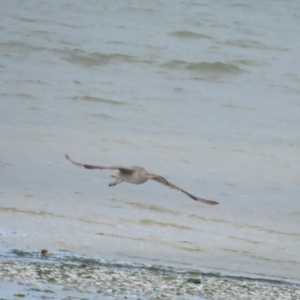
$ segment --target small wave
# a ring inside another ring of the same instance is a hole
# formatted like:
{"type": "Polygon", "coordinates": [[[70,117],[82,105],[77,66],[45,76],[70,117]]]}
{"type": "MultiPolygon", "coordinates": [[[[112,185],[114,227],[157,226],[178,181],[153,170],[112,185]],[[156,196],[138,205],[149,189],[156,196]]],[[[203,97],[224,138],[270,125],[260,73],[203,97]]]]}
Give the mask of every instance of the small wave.
{"type": "Polygon", "coordinates": [[[108,233],[98,232],[97,235],[107,236],[108,237],[119,238],[133,240],[141,241],[145,241],[145,239],[143,238],[128,236],[121,235],[117,234],[112,234],[108,233]]]}
{"type": "Polygon", "coordinates": [[[282,51],[284,52],[289,51],[289,48],[283,47],[274,47],[268,46],[260,42],[252,40],[247,40],[240,39],[236,40],[228,40],[220,44],[225,45],[236,46],[242,48],[251,48],[265,50],[273,50],[282,51]]]}
{"type": "Polygon", "coordinates": [[[107,104],[116,105],[127,105],[127,103],[125,102],[119,101],[108,99],[101,98],[89,96],[75,96],[70,98],[73,100],[81,100],[86,101],[99,102],[107,104]]]}
{"type": "Polygon", "coordinates": [[[29,94],[24,93],[20,93],[12,94],[2,93],[1,95],[0,93],[1,97],[11,97],[15,98],[30,99],[35,99],[35,97],[29,94]]]}
{"type": "Polygon", "coordinates": [[[158,221],[156,221],[149,219],[142,219],[138,222],[144,225],[154,225],[164,227],[171,227],[179,229],[190,230],[194,230],[190,227],[178,224],[162,222],[158,221]]]}
{"type": "Polygon", "coordinates": [[[176,248],[182,250],[193,252],[204,252],[206,251],[202,248],[194,247],[196,248],[184,246],[173,246],[176,248]]]}
{"type": "Polygon", "coordinates": [[[91,53],[88,54],[83,51],[79,50],[76,50],[68,56],[65,60],[71,63],[80,64],[86,66],[86,67],[97,66],[105,65],[112,62],[128,62],[135,61],[133,57],[128,55],[117,53],[109,54],[105,54],[97,52],[91,53]]]}
{"type": "Polygon", "coordinates": [[[229,64],[221,62],[215,62],[211,63],[207,62],[201,62],[197,63],[190,63],[185,67],[188,69],[193,71],[206,72],[226,73],[233,73],[242,72],[242,70],[233,64],[229,64]]]}
{"type": "Polygon", "coordinates": [[[171,32],[167,35],[180,38],[191,39],[212,39],[212,37],[202,34],[195,33],[190,31],[173,31],[175,32],[171,32]]]}
{"type": "Polygon", "coordinates": [[[232,63],[226,63],[217,61],[215,62],[188,62],[180,60],[173,60],[163,65],[165,66],[165,67],[173,69],[184,69],[195,72],[207,74],[220,74],[218,75],[227,74],[231,74],[244,73],[245,71],[241,69],[236,65],[232,63]]]}
{"type": "Polygon", "coordinates": [[[229,103],[227,104],[223,104],[219,105],[222,107],[229,108],[231,109],[232,108],[248,111],[253,111],[256,109],[252,107],[247,107],[234,104],[229,103]]]}
{"type": "Polygon", "coordinates": [[[10,56],[11,52],[14,51],[22,53],[23,57],[24,56],[29,54],[29,51],[36,51],[40,52],[48,50],[47,48],[40,46],[34,46],[29,43],[17,41],[9,41],[2,43],[0,41],[0,45],[3,50],[7,51],[8,55],[10,56]]]}
{"type": "Polygon", "coordinates": [[[104,120],[102,119],[109,120],[117,120],[117,119],[109,115],[101,113],[97,114],[90,114],[90,116],[98,118],[104,120]]]}
{"type": "MultiPolygon", "coordinates": [[[[32,210],[24,210],[13,207],[0,207],[0,211],[10,213],[22,213],[34,215],[51,216],[55,216],[55,215],[49,212],[47,212],[43,210],[36,211],[32,210]]],[[[23,196],[26,197],[26,196],[27,195],[23,196]]]]}
{"type": "Polygon", "coordinates": [[[127,43],[115,40],[111,40],[113,41],[107,41],[106,44],[110,44],[123,45],[127,45],[127,43]]]}
{"type": "Polygon", "coordinates": [[[229,40],[224,42],[225,45],[230,45],[237,46],[243,48],[251,48],[264,49],[268,49],[268,47],[262,43],[257,41],[249,40],[245,40],[239,39],[237,40],[229,40]]]}
{"type": "Polygon", "coordinates": [[[30,18],[18,16],[14,16],[14,18],[18,20],[23,22],[34,23],[53,24],[52,23],[52,21],[47,20],[40,18],[30,18]]]}
{"type": "MultiPolygon", "coordinates": [[[[237,253],[242,255],[245,256],[260,260],[274,262],[279,263],[284,261],[280,259],[275,259],[271,257],[268,256],[266,257],[254,255],[252,252],[246,251],[239,251],[234,249],[228,248],[220,248],[223,250],[227,252],[237,253]]],[[[294,264],[299,262],[295,260],[285,260],[284,262],[289,263],[291,263],[294,264]]]]}
{"type": "MultiPolygon", "coordinates": [[[[14,165],[0,160],[0,166],[3,167],[12,166],[14,165]]],[[[1,195],[1,191],[0,193],[1,195]]]]}
{"type": "Polygon", "coordinates": [[[265,232],[273,234],[277,234],[291,236],[299,237],[300,235],[298,232],[285,232],[277,230],[272,229],[270,228],[266,228],[259,226],[245,223],[228,221],[223,219],[221,219],[211,218],[211,219],[193,214],[192,214],[188,216],[190,217],[199,219],[203,221],[207,221],[217,223],[221,223],[236,226],[234,227],[244,228],[248,228],[265,232]]]}
{"type": "Polygon", "coordinates": [[[170,210],[166,208],[155,205],[144,204],[137,202],[130,202],[129,204],[137,208],[142,209],[164,213],[168,213],[174,215],[179,215],[180,213],[176,211],[170,210]]]}
{"type": "Polygon", "coordinates": [[[151,14],[155,12],[155,10],[153,8],[149,7],[139,6],[135,5],[131,5],[127,7],[124,9],[130,12],[132,12],[151,13],[151,14]]]}
{"type": "Polygon", "coordinates": [[[266,67],[270,66],[270,63],[269,63],[265,61],[261,61],[257,60],[255,61],[243,59],[238,59],[240,60],[234,60],[233,63],[239,65],[249,66],[252,67],[252,66],[257,67],[257,66],[260,67],[266,67]]]}

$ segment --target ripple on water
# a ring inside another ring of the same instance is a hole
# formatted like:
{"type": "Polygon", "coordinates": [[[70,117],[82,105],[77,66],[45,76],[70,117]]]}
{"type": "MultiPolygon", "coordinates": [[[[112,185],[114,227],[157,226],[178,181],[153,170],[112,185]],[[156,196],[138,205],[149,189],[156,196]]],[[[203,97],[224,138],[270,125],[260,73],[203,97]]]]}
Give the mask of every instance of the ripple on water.
{"type": "Polygon", "coordinates": [[[219,61],[211,62],[202,61],[198,62],[197,61],[191,62],[186,61],[182,60],[172,60],[162,65],[162,67],[169,69],[176,70],[180,71],[185,70],[202,76],[203,79],[217,79],[228,76],[243,74],[247,72],[239,67],[234,63],[228,63],[219,61]]]}
{"type": "Polygon", "coordinates": [[[153,226],[170,227],[179,229],[190,230],[194,230],[193,228],[179,224],[163,222],[159,221],[152,220],[150,219],[145,218],[143,219],[142,219],[138,222],[144,225],[148,225],[150,226],[155,225],[153,226]]]}
{"type": "Polygon", "coordinates": [[[212,39],[212,37],[208,36],[208,35],[196,33],[191,31],[181,30],[183,31],[174,31],[169,33],[168,35],[171,36],[179,38],[192,39],[212,39]]]}
{"type": "Polygon", "coordinates": [[[84,101],[97,102],[102,104],[119,105],[130,105],[127,103],[122,101],[118,101],[110,99],[106,99],[93,96],[75,96],[70,98],[73,100],[79,100],[84,101]]]}

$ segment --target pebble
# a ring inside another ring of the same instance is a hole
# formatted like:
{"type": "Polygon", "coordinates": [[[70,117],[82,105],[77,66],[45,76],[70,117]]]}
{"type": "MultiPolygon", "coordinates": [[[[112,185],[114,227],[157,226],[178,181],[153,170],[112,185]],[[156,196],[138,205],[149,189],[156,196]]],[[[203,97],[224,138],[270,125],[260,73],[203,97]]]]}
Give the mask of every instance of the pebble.
{"type": "Polygon", "coordinates": [[[76,290],[82,292],[91,292],[93,289],[95,295],[103,294],[103,300],[105,295],[110,299],[161,299],[216,299],[220,300],[224,299],[265,300],[271,300],[278,299],[285,300],[300,299],[300,286],[296,284],[282,283],[267,281],[248,279],[241,279],[208,274],[192,271],[180,271],[172,268],[140,266],[136,267],[125,264],[124,265],[107,263],[95,264],[85,264],[84,268],[81,263],[51,262],[32,261],[8,259],[0,259],[0,277],[2,281],[9,281],[36,286],[42,283],[58,285],[65,290],[76,290]],[[121,298],[117,298],[118,294],[121,298]]]}

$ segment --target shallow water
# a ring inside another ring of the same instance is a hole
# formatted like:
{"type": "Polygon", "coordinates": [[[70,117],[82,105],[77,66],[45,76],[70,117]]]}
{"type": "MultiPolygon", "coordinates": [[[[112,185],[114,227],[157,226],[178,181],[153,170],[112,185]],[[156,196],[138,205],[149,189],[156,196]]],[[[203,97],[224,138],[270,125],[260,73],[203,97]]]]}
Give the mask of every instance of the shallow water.
{"type": "Polygon", "coordinates": [[[3,4],[1,10],[0,112],[1,128],[0,186],[1,242],[8,247],[39,249],[67,249],[103,257],[120,257],[126,260],[146,260],[204,268],[299,280],[300,259],[299,148],[300,111],[299,38],[299,2],[261,2],[221,1],[217,3],[188,1],[184,3],[154,1],[150,3],[111,1],[109,5],[91,1],[54,1],[43,3],[14,1],[3,4]],[[108,189],[110,171],[89,171],[72,165],[64,159],[65,152],[80,163],[140,165],[201,197],[219,201],[221,205],[212,207],[202,205],[177,192],[151,182],[140,186],[123,184],[108,189]]]}

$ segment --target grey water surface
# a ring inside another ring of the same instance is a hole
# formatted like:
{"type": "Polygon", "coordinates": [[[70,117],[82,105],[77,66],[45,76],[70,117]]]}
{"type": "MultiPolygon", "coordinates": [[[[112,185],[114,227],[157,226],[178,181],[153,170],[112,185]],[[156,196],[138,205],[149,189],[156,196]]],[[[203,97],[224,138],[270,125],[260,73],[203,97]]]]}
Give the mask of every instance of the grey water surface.
{"type": "Polygon", "coordinates": [[[1,2],[0,20],[0,241],[6,248],[63,249],[100,257],[145,261],[204,269],[296,280],[300,280],[300,53],[300,2],[295,0],[288,1],[123,1],[18,1],[1,2]],[[109,189],[111,171],[80,169],[63,158],[66,152],[79,163],[139,165],[166,178],[195,195],[220,202],[219,206],[206,206],[193,201],[185,195],[152,182],[137,186],[123,183],[109,189]]]}

